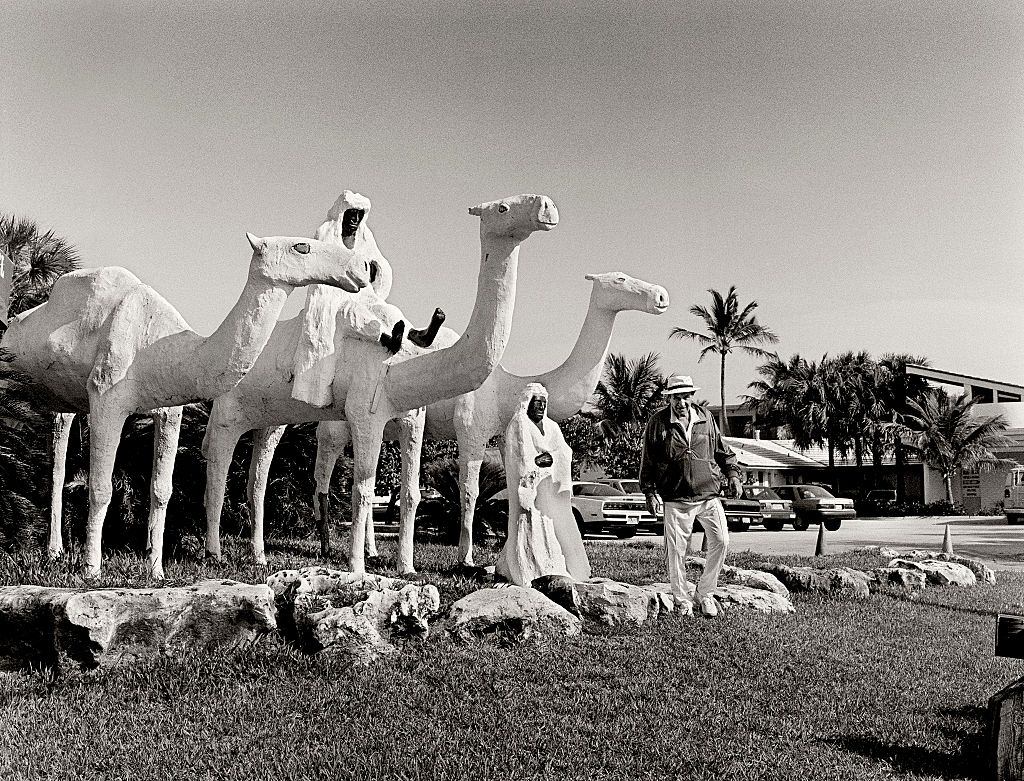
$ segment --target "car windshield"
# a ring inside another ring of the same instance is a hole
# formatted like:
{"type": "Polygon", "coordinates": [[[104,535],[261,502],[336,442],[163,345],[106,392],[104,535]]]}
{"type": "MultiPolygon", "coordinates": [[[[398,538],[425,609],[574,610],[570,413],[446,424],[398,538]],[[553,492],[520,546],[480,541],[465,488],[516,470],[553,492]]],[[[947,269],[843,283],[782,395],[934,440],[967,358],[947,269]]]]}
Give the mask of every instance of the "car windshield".
{"type": "Polygon", "coordinates": [[[623,496],[624,493],[613,487],[608,485],[592,483],[586,483],[574,486],[573,490],[573,494],[579,496],[623,496]]]}
{"type": "Polygon", "coordinates": [[[641,493],[639,481],[629,480],[624,480],[619,483],[621,490],[627,493],[641,493]]]}
{"type": "Polygon", "coordinates": [[[744,498],[753,499],[780,499],[779,495],[775,493],[772,489],[766,486],[744,486],[744,498]]]}
{"type": "Polygon", "coordinates": [[[798,487],[798,491],[800,498],[806,499],[819,498],[834,498],[832,494],[825,489],[818,486],[808,485],[798,487]]]}

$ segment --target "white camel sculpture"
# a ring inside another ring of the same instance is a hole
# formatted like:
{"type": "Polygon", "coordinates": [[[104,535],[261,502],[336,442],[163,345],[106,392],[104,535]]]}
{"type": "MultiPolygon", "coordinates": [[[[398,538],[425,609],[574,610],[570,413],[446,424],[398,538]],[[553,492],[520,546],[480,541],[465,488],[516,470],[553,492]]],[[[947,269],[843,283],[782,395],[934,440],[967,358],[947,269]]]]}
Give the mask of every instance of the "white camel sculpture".
{"type": "MultiPolygon", "coordinates": [[[[530,383],[541,383],[549,390],[548,416],[559,423],[579,412],[596,387],[604,367],[616,315],[627,310],[661,315],[668,308],[670,298],[664,288],[618,272],[585,275],[593,284],[589,308],[572,352],[558,368],[538,376],[517,376],[499,366],[480,388],[462,396],[439,401],[427,406],[424,431],[418,438],[439,439],[458,439],[462,514],[458,553],[461,564],[473,565],[472,532],[475,506],[479,491],[479,474],[487,442],[495,435],[503,433],[518,407],[520,393],[530,383]]],[[[316,495],[314,503],[324,556],[329,553],[328,502],[330,480],[337,460],[349,439],[348,425],[343,421],[324,421],[317,428],[316,495]]],[[[418,483],[419,455],[413,460],[406,446],[402,446],[401,536],[411,535],[417,507],[406,507],[407,496],[418,504],[419,492],[410,489],[409,483],[418,483]]],[[[254,463],[268,469],[271,455],[254,451],[254,463]]],[[[366,535],[369,556],[377,553],[371,522],[366,535]]],[[[440,346],[454,338],[454,332],[443,328],[435,343],[440,346]]],[[[401,428],[417,426],[415,418],[394,421],[401,428]]],[[[266,478],[257,476],[254,484],[265,491],[266,478]]],[[[250,500],[254,506],[262,502],[261,495],[250,500]]],[[[275,443],[268,440],[260,443],[265,449],[275,443]]],[[[394,434],[390,425],[384,435],[394,434]]]]}
{"type": "MultiPolygon", "coordinates": [[[[336,372],[331,388],[332,400],[326,407],[316,407],[292,397],[291,364],[299,318],[279,324],[266,350],[248,376],[228,393],[215,400],[203,447],[208,459],[206,506],[207,516],[207,552],[214,557],[220,556],[219,524],[228,467],[237,440],[246,430],[261,429],[253,448],[262,451],[271,437],[280,437],[280,429],[269,429],[292,422],[345,419],[351,428],[354,454],[350,567],[353,572],[365,572],[365,532],[372,519],[372,499],[375,474],[385,423],[439,400],[464,394],[482,385],[502,357],[511,327],[520,244],[534,232],[550,230],[558,224],[557,208],[549,198],[539,195],[519,195],[471,207],[469,213],[480,217],[481,258],[476,302],[464,335],[446,348],[416,355],[405,348],[391,359],[380,345],[361,338],[345,337],[340,328],[334,342],[336,372]]],[[[415,436],[421,427],[404,427],[402,452],[418,462],[421,443],[415,436]]],[[[412,527],[407,537],[400,538],[400,568],[412,561],[412,527]]],[[[261,528],[254,520],[253,543],[257,561],[265,560],[261,528]]],[[[256,458],[250,468],[250,476],[266,467],[256,458]]]]}
{"type": "Polygon", "coordinates": [[[14,366],[33,377],[41,387],[51,408],[57,412],[53,494],[57,513],[51,516],[50,554],[61,554],[60,500],[69,425],[74,413],[90,414],[89,512],[86,530],[84,569],[92,577],[100,572],[102,527],[111,497],[111,473],[124,422],[130,414],[150,413],[154,420],[154,459],[147,547],[149,565],[155,577],[163,577],[162,553],[163,531],[181,418],[181,404],[223,395],[254,366],[293,287],[324,282],[354,293],[369,283],[369,264],[362,254],[334,244],[297,237],[258,238],[247,233],[253,252],[247,281],[239,300],[218,329],[207,338],[195,333],[171,304],[130,272],[117,266],[82,270],[63,275],[54,284],[48,301],[12,319],[2,344],[14,357],[14,366]]]}

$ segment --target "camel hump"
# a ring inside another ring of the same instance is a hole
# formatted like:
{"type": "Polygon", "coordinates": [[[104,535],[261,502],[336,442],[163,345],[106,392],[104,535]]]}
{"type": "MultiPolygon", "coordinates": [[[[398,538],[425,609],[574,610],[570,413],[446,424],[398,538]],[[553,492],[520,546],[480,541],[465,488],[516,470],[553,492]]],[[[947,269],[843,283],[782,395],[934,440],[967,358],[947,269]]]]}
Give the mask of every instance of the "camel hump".
{"type": "Polygon", "coordinates": [[[95,390],[101,394],[125,378],[138,353],[163,337],[189,330],[188,324],[176,309],[151,287],[136,280],[135,287],[127,291],[104,319],[108,321],[105,337],[98,345],[89,382],[95,390]]]}

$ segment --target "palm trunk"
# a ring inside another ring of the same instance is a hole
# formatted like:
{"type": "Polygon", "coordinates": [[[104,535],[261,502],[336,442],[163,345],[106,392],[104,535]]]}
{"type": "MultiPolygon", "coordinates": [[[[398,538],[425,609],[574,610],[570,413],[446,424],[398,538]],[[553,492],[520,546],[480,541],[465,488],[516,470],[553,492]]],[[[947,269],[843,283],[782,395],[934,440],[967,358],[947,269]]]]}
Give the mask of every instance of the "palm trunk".
{"type": "Polygon", "coordinates": [[[828,439],[828,455],[830,479],[833,490],[837,490],[837,479],[835,463],[835,447],[831,435],[828,439]]]}
{"type": "Polygon", "coordinates": [[[897,502],[903,502],[906,500],[905,491],[905,481],[904,470],[905,454],[901,438],[897,436],[894,448],[894,456],[896,471],[896,480],[897,502]]]}
{"type": "Polygon", "coordinates": [[[873,432],[872,443],[872,468],[873,474],[872,481],[873,487],[880,487],[882,484],[882,448],[881,433],[877,429],[873,432]]]}
{"type": "Polygon", "coordinates": [[[946,497],[948,502],[952,505],[953,503],[952,475],[951,472],[944,475],[944,481],[946,492],[946,497]]]}
{"type": "Polygon", "coordinates": [[[725,403],[725,353],[721,353],[720,380],[721,417],[721,431],[722,435],[729,435],[727,423],[727,419],[725,403]]]}

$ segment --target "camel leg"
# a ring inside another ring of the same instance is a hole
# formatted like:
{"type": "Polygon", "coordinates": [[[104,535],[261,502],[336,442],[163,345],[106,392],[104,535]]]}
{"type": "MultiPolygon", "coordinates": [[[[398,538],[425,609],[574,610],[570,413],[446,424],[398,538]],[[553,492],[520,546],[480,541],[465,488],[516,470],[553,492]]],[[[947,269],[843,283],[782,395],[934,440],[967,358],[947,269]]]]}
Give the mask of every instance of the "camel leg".
{"type": "Polygon", "coordinates": [[[163,542],[167,509],[172,493],[172,478],[180,431],[182,416],[182,406],[177,406],[158,409],[152,416],[154,423],[154,461],[151,483],[147,551],[149,566],[154,577],[163,579],[163,542]]]}
{"type": "Polygon", "coordinates": [[[365,573],[365,559],[364,552],[367,525],[372,523],[372,504],[376,471],[382,440],[385,420],[376,415],[355,420],[346,407],[347,416],[349,420],[353,446],[352,519],[350,549],[350,570],[355,573],[365,573]]]}
{"type": "Polygon", "coordinates": [[[102,557],[101,548],[103,523],[112,497],[112,475],[116,453],[127,414],[119,409],[103,409],[99,404],[90,404],[90,425],[89,509],[86,530],[84,562],[84,572],[87,577],[97,577],[100,573],[102,557]]]}
{"type": "Polygon", "coordinates": [[[267,564],[264,546],[264,505],[269,472],[274,453],[287,427],[283,426],[259,429],[254,432],[253,447],[247,487],[247,498],[252,528],[251,536],[252,552],[257,564],[267,564]]]}
{"type": "Polygon", "coordinates": [[[50,526],[48,552],[51,559],[60,558],[63,553],[62,522],[62,504],[67,452],[71,427],[75,416],[74,413],[57,413],[54,418],[54,424],[52,442],[52,453],[53,457],[51,491],[50,526]]]}
{"type": "Polygon", "coordinates": [[[479,477],[486,444],[471,439],[459,443],[459,482],[461,498],[461,524],[457,554],[459,563],[469,566],[474,565],[473,544],[473,527],[476,505],[479,493],[479,477]]]}
{"type": "Polygon", "coordinates": [[[337,460],[342,454],[349,439],[348,425],[343,421],[324,421],[317,426],[317,450],[314,474],[316,488],[313,502],[314,516],[316,520],[321,546],[321,556],[325,558],[330,555],[330,486],[333,473],[337,460]]]}
{"type": "Polygon", "coordinates": [[[398,419],[401,462],[401,513],[398,545],[397,568],[400,575],[415,573],[413,550],[413,543],[416,513],[421,497],[419,482],[420,465],[425,421],[425,408],[420,408],[398,419]]]}
{"type": "Polygon", "coordinates": [[[206,485],[204,496],[204,503],[206,519],[206,556],[217,561],[221,561],[220,523],[229,469],[236,444],[243,431],[236,428],[209,423],[204,437],[203,452],[207,459],[206,485]]]}

